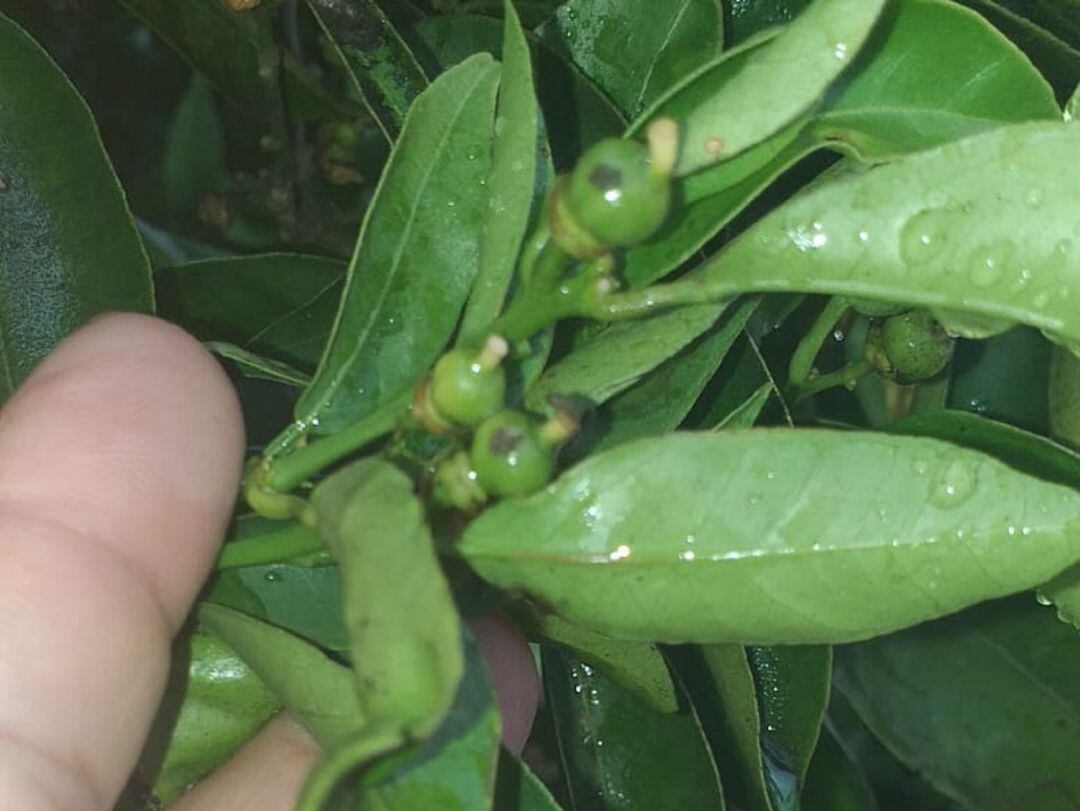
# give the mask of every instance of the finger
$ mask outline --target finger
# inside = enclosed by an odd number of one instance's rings
[[[279,716],[239,750],[231,760],[170,807],[170,811],[293,811],[308,772],[318,757],[319,751],[314,741],[289,716]]]
[[[116,315],[97,320],[68,339],[45,360],[0,414],[0,627],[0,809],[109,809],[135,761],[164,684],[170,639],[184,617],[211,564],[234,499],[242,457],[242,429],[235,394],[217,363],[195,340],[164,322],[137,315]]]
[[[502,743],[515,754],[520,754],[530,733],[540,700],[540,683],[534,659],[523,634],[516,626],[497,613],[470,620],[470,625],[475,635],[493,684],[502,720]]]

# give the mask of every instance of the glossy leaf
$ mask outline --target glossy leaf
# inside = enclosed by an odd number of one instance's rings
[[[681,123],[683,143],[676,170],[677,175],[685,175],[734,156],[774,135],[815,105],[828,87],[847,66],[861,48],[884,6],[884,0],[816,0],[778,35],[765,45],[750,52],[741,70],[714,93],[703,100]],[[762,96],[771,99],[769,104],[760,104]]]
[[[630,809],[659,808],[724,809],[718,774],[696,718],[690,713],[660,714],[589,666],[546,648],[543,657],[546,695],[555,719],[560,751],[566,770],[567,787],[574,809],[611,808]]]
[[[804,10],[811,0],[732,0],[723,4],[725,38],[729,47],[733,47],[770,28],[788,23]]]
[[[1027,0],[959,0],[981,14],[1023,49],[1055,88],[1059,98],[1064,98],[1070,91],[1080,70],[1080,44],[1063,39],[1059,30],[1050,30],[1019,12],[1021,5],[1032,6]],[[1060,12],[1068,14],[1065,6],[1073,4],[1071,0],[1058,4]]]
[[[281,706],[276,698],[245,663],[226,645],[213,635],[197,631],[185,639],[176,661],[159,716],[159,723],[170,722],[162,761],[153,780],[153,793],[161,803],[170,804],[193,783],[199,780],[227,759],[263,725]]]
[[[959,142],[906,157],[872,171],[852,174],[818,185],[757,222],[725,250],[702,267],[698,276],[713,297],[755,291],[798,291],[849,295],[949,309],[974,316],[1023,322],[1068,340],[1080,340],[1080,319],[1069,299],[1080,295],[1080,252],[1062,235],[1073,229],[1071,195],[1080,178],[1080,130],[1063,123],[1009,125]],[[1009,236],[1020,229],[1025,237],[1018,241]]]
[[[1064,109],[1064,117],[1066,121],[1074,122],[1080,119],[1080,85],[1079,83],[1073,92]]]
[[[1049,377],[1048,403],[1050,427],[1055,435],[1065,442],[1076,448],[1080,448],[1080,359],[1063,348],[1059,347],[1054,350]]]
[[[658,712],[670,713],[678,710],[678,697],[663,655],[658,647],[652,643],[629,642],[610,638],[571,623],[553,614],[528,618],[528,624],[532,630],[551,642],[557,643],[570,650],[585,663],[594,668]]]
[[[148,262],[123,195],[87,106],[55,63],[24,31],[0,14],[0,187],[0,355],[3,371],[0,381],[0,403],[8,397],[37,364],[61,339],[94,316],[107,310],[152,311],[153,291]]]
[[[735,303],[724,312],[716,323],[693,343],[651,371],[632,387],[611,399],[598,412],[595,418],[597,424],[588,430],[596,438],[589,448],[592,453],[635,439],[669,432],[679,427],[739,336],[759,302],[751,298]]]
[[[194,74],[175,112],[165,147],[163,180],[167,198],[174,215],[192,219],[204,195],[222,192],[229,180],[225,157],[225,134],[212,89],[207,81],[198,74]]]
[[[535,94],[529,46],[513,6],[507,2],[503,39],[503,64],[496,115],[491,174],[488,184],[488,211],[479,250],[479,265],[475,286],[462,317],[461,334],[466,339],[476,338],[500,312],[514,276],[519,252],[535,209],[543,205],[544,193],[551,176],[550,160],[541,159],[539,146],[547,140],[540,131],[540,116]]]
[[[762,728],[754,679],[743,645],[705,645],[674,656],[677,670],[700,717],[720,769],[725,795],[734,807],[755,811],[774,811],[766,781],[766,763],[763,757],[761,741]]]
[[[481,192],[488,175],[498,66],[489,56],[477,55],[444,73],[419,97],[412,108],[367,213],[350,267],[338,317],[313,383],[297,404],[296,416],[320,433],[332,433],[377,411],[379,407],[409,391],[450,338],[475,276],[483,222],[487,215],[487,196]]]
[[[1080,559],[1075,535],[1080,524],[1080,493],[1025,476],[988,457],[934,440],[863,433],[776,429],[763,431],[682,434],[630,443],[588,459],[534,497],[498,504],[469,525],[458,548],[480,575],[502,587],[525,590],[571,621],[619,638],[680,642],[820,643],[861,639],[935,617],[988,598],[1033,587]],[[716,484],[716,470],[727,474]]]
[[[365,773],[358,788],[359,808],[376,808],[388,811],[411,811],[429,808],[450,811],[481,811],[492,808],[501,724],[493,693],[479,649],[466,633],[465,656],[465,673],[444,721],[431,737],[411,751],[391,758]]]
[[[202,603],[198,610],[198,617],[203,626],[223,640],[278,697],[283,704],[324,748],[331,748],[348,739],[365,721],[357,701],[351,671],[328,657],[318,649],[288,632],[233,610],[210,603]]]
[[[976,450],[995,457],[1021,472],[1080,490],[1080,454],[1041,436],[1007,424],[964,412],[945,410],[914,416],[889,426],[888,430],[893,433],[932,437]]]
[[[388,17],[374,0],[351,0],[347,3],[336,0],[306,0],[308,5],[351,78],[355,88],[376,121],[390,140],[397,134],[412,103],[427,87],[429,81],[419,63]]]
[[[805,811],[877,811],[878,807],[871,789],[860,769],[832,734],[827,731],[823,731],[811,761],[805,789],[801,799],[801,808]]]
[[[828,704],[832,669],[832,652],[828,646],[799,646],[765,647],[749,646],[746,653],[754,677],[762,726],[761,737],[765,757],[772,767],[766,774],[777,808],[791,807],[805,779],[818,739],[825,710]]]
[[[524,762],[503,749],[500,754],[494,800],[492,808],[498,811],[561,811],[560,806],[543,783]]]
[[[283,90],[291,113],[300,118],[335,119],[347,116],[347,111],[312,79],[291,54],[282,53],[272,38],[272,8],[234,11],[223,0],[189,0],[179,3],[168,0],[121,0],[122,4],[145,23],[189,63],[211,80],[220,92],[239,109],[253,117],[266,119],[280,114]]]
[[[525,403],[533,410],[542,411],[547,408],[547,398],[553,394],[582,397],[597,406],[636,383],[642,376],[662,363],[707,330],[725,310],[725,304],[684,307],[643,320],[620,322],[600,331],[564,358],[548,368],[526,393]]]
[[[839,146],[866,159],[889,158],[956,140],[1005,123],[1060,116],[1051,88],[1020,50],[973,12],[943,0],[901,0],[863,51],[862,64],[848,72],[830,92],[825,108],[816,114],[812,127],[816,139]]]
[[[556,170],[565,171],[573,166],[581,152],[588,146],[605,137],[621,134],[625,126],[625,118],[593,83],[563,57],[534,37],[526,36],[531,45],[537,96],[545,122],[552,122],[547,132]],[[499,21],[484,17],[464,14],[432,17],[416,26],[416,35],[428,46],[441,66],[446,67],[457,63],[474,53],[486,51],[500,58],[502,51],[502,26]]]
[[[155,274],[160,314],[205,340],[230,342],[250,351],[310,369],[318,360],[330,331],[341,294],[345,268],[344,263],[319,257],[294,254],[265,254],[261,255],[205,260],[159,269]]]
[[[628,3],[617,0],[571,0],[559,7],[553,18],[537,31],[539,37],[564,54],[587,75],[630,117],[636,116],[670,86],[720,51],[722,46],[720,10],[715,0],[678,0],[660,3],[643,0]]]
[[[1049,410],[1047,396],[1052,344],[1036,331],[1025,327],[1018,327],[984,340],[958,342],[954,356],[947,400],[948,407],[967,410],[1024,427],[1042,433],[1049,433]]]
[[[358,697],[363,714],[378,727],[396,727],[421,739],[442,720],[453,699],[462,676],[461,627],[451,593],[439,565],[420,501],[413,493],[412,481],[394,466],[377,458],[366,458],[337,472],[318,485],[312,497],[320,532],[341,566],[345,617]]]
[[[970,807],[993,811],[1016,808],[1065,809],[1073,807],[1080,790],[1074,756],[1080,741],[1080,694],[1075,676],[1080,660],[1075,630],[1056,621],[1051,611],[1039,606],[1027,595],[1010,600],[989,604],[957,616],[874,641],[837,651],[837,684],[871,728],[901,760],[923,772],[941,790]]]

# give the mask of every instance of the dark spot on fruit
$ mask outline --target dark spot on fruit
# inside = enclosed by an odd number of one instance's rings
[[[588,182],[592,185],[601,190],[607,190],[619,188],[623,185],[623,173],[616,167],[607,163],[600,163],[592,170],[588,176]]]
[[[519,431],[511,429],[503,428],[494,432],[489,439],[488,444],[489,450],[494,454],[502,456],[508,455],[512,453],[522,444],[524,437]]]

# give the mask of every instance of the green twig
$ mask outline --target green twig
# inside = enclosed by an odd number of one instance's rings
[[[230,542],[224,545],[218,557],[217,568],[223,569],[263,565],[277,563],[322,551],[325,547],[320,537],[309,529],[297,524],[293,524],[285,528],[263,535],[259,535]]]
[[[825,390],[836,387],[852,385],[873,370],[871,365],[868,361],[861,359],[849,363],[835,371],[813,377],[799,386],[791,388],[791,399],[795,402],[799,402]]]
[[[829,299],[808,331],[803,335],[790,360],[789,368],[788,385],[794,389],[799,389],[811,379],[815,361],[827,339],[840,319],[848,308],[846,300],[838,295]]]

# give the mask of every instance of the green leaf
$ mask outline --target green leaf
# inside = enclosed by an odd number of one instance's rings
[[[643,0],[628,3],[621,0],[571,0],[559,7],[552,19],[538,29],[538,37],[563,53],[600,87],[628,116],[636,116],[670,86],[720,51],[722,46],[720,11],[715,0],[681,0],[660,3]]]
[[[799,787],[804,783],[809,765],[817,743],[825,710],[828,704],[831,679],[832,653],[829,646],[800,646],[766,647],[749,646],[746,653],[754,678],[762,726],[761,737],[765,760],[772,766],[765,772],[776,808],[792,807]]]
[[[55,63],[24,31],[0,14],[0,188],[0,355],[0,402],[4,401],[61,339],[98,313],[113,310],[151,312],[154,305],[149,265],[122,192],[86,104]]]
[[[811,762],[805,788],[801,798],[801,807],[806,811],[877,811],[878,806],[870,787],[858,766],[847,753],[835,736],[826,730],[822,733]]]
[[[251,351],[309,369],[318,361],[331,329],[341,293],[345,268],[342,262],[319,257],[293,254],[265,254],[261,255],[205,260],[159,269],[155,274],[160,313],[204,340],[229,342]]]
[[[551,124],[547,131],[556,170],[564,171],[573,166],[581,152],[588,146],[605,137],[620,134],[626,126],[621,114],[595,85],[563,57],[534,37],[526,36],[532,48],[532,59],[536,76],[536,91],[544,119]],[[442,67],[448,67],[475,53],[486,51],[500,58],[502,51],[502,26],[497,20],[465,14],[432,17],[416,26],[416,34],[428,47]]]
[[[1079,83],[1073,92],[1064,109],[1064,117],[1066,121],[1074,122],[1080,119],[1080,85]]]
[[[547,788],[524,762],[503,749],[500,754],[494,800],[492,807],[498,811],[561,811],[560,807]]]
[[[152,752],[159,745],[165,746],[160,763],[152,768],[153,795],[163,804],[170,804],[190,786],[226,760],[264,724],[281,706],[276,698],[245,663],[223,642],[211,634],[196,631],[182,640],[174,651],[173,671],[151,737],[150,751],[144,755],[144,764],[153,757]],[[156,740],[159,725],[163,734],[160,743]]]
[[[232,362],[242,375],[248,377],[266,380],[300,388],[307,386],[310,382],[309,376],[284,362],[264,357],[236,345],[223,342],[207,342],[206,347],[220,358]]]
[[[934,440],[864,433],[774,429],[765,431],[682,434],[630,443],[588,459],[535,496],[494,506],[466,528],[459,549],[480,576],[502,587],[525,590],[569,620],[617,638],[677,642],[826,643],[864,638],[954,611],[978,601],[1035,586],[1080,559],[1075,533],[1080,525],[1080,493],[1025,476],[988,457]]]
[[[483,811],[491,808],[499,750],[501,723],[494,696],[480,652],[470,635],[465,633],[465,671],[449,711],[441,725],[427,741],[401,756],[391,758],[367,772],[361,781],[359,808],[376,808],[388,811],[415,811],[419,809],[438,809],[442,811]]]
[[[312,385],[299,400],[295,415],[319,433],[333,433],[377,411],[382,405],[407,393],[437,356],[452,333],[475,276],[483,225],[487,215],[487,196],[483,190],[489,171],[498,65],[488,56],[476,55],[441,75],[414,103],[367,213],[350,267],[338,317]]]
[[[574,808],[655,808],[724,809],[724,803],[716,768],[695,715],[686,712],[671,714],[659,713],[636,696],[613,683],[591,667],[545,647],[543,661],[547,699],[555,720],[559,747],[566,771],[567,787]]]
[[[1067,41],[1058,30],[1049,30],[1038,22],[1026,18],[1026,14],[1017,12],[1022,5],[1032,7],[1026,0],[1015,2],[1011,0],[959,0],[980,13],[1023,49],[1054,87],[1059,97],[1064,99],[1074,86],[1080,70],[1080,43]],[[1070,0],[1058,4],[1060,11],[1067,14],[1064,5],[1076,5]]]
[[[546,138],[539,132],[540,116],[534,88],[529,46],[512,5],[507,1],[504,31],[503,63],[496,117],[491,173],[488,183],[489,213],[486,218],[479,250],[479,265],[475,287],[463,314],[460,333],[466,340],[478,338],[486,327],[500,312],[514,276],[519,252],[534,211],[543,205],[544,193],[553,173],[549,158],[541,160],[539,154],[541,143],[546,144]]]
[[[633,694],[657,712],[670,713],[678,710],[678,700],[675,688],[662,653],[657,646],[650,643],[630,642],[610,638],[564,620],[553,614],[529,617],[527,622],[533,632],[541,635],[547,640],[564,646],[590,666],[598,670],[615,683]]]
[[[724,4],[724,31],[729,47],[733,47],[772,27],[788,23],[804,10],[810,0],[735,0]]]
[[[685,687],[689,698],[699,715],[720,769],[725,795],[734,807],[755,811],[772,811],[772,804],[766,782],[766,763],[763,759],[761,740],[762,729],[755,684],[743,645],[708,645],[676,651],[673,655],[676,671]]]
[[[224,127],[218,112],[212,89],[206,80],[198,74],[194,74],[175,112],[166,143],[164,159],[164,179],[165,193],[173,213],[186,219],[193,219],[199,203],[206,194],[222,192],[229,180],[225,157],[226,149]]]
[[[742,403],[729,412],[716,426],[714,430],[732,430],[747,429],[754,426],[768,400],[776,390],[773,382],[766,382],[757,389]]]
[[[1080,455],[1043,437],[1010,425],[961,411],[945,410],[913,416],[889,426],[888,430],[893,433],[932,437],[988,454],[1024,473],[1080,490]]]
[[[250,116],[267,119],[281,114],[282,90],[287,99],[290,112],[295,117],[333,120],[346,116],[347,111],[312,79],[291,54],[281,52],[272,35],[273,9],[269,7],[235,12],[222,0],[186,0],[180,3],[169,0],[121,0],[122,4],[145,23],[186,61],[206,76],[231,103]],[[282,68],[279,78],[277,67]]]
[[[676,169],[678,175],[686,175],[736,155],[779,132],[817,104],[827,88],[858,53],[885,5],[884,0],[816,0],[778,35],[766,44],[750,51],[741,70],[697,106],[681,123],[683,143]],[[762,97],[770,99],[768,104],[761,104]]]
[[[1059,346],[1053,353],[1049,377],[1048,405],[1050,426],[1055,436],[1076,448],[1080,448],[1080,358]]]
[[[392,23],[374,0],[350,0],[349,4],[335,0],[306,0],[308,5],[344,66],[356,90],[391,143],[402,125],[411,104],[427,88],[428,80],[418,61]]]
[[[1058,118],[1060,113],[1051,88],[1021,52],[977,14],[944,0],[901,0],[883,20],[879,32],[869,42],[860,58],[862,64],[848,73],[831,89],[825,108],[816,114],[812,127],[814,138],[848,150],[864,159],[890,158],[963,138],[1006,122]]]
[[[410,736],[423,738],[439,724],[453,700],[463,673],[460,621],[447,582],[443,576],[423,514],[410,479],[391,464],[376,458],[367,458],[337,472],[318,485],[312,497],[321,535],[340,563],[343,584],[345,617],[358,696],[363,714],[379,727],[396,727]]]
[[[1080,667],[1080,651],[1075,630],[1057,622],[1050,611],[1035,604],[1029,595],[980,607],[964,614],[868,643],[837,650],[836,683],[870,727],[901,760],[925,774],[939,789],[970,807],[993,811],[1018,808],[1068,809],[1080,794],[1080,778],[1075,768],[1075,753],[1080,742],[1080,692],[1075,675]]]
[[[324,748],[331,748],[348,739],[365,724],[353,686],[352,671],[329,658],[318,649],[288,632],[233,610],[211,603],[202,603],[198,609],[198,617],[204,628],[221,638],[279,698],[284,705]]]
[[[738,337],[759,303],[759,299],[749,298],[733,304],[708,331],[684,349],[651,371],[633,386],[612,398],[597,412],[594,425],[589,426],[584,440],[572,446],[575,458],[585,455],[585,444],[590,454],[634,439],[666,433],[675,429],[682,423]]]
[[[633,385],[648,372],[679,351],[712,326],[725,308],[724,304],[710,304],[679,308],[644,319],[615,323],[586,341],[564,358],[548,368],[526,393],[525,404],[535,411],[545,411],[550,394],[583,397],[597,406]]]
[[[753,291],[797,291],[849,295],[937,308],[998,320],[1023,322],[1080,343],[1080,318],[1068,297],[1080,297],[1080,254],[1063,235],[1073,227],[1072,193],[1080,181],[1080,129],[1062,123],[1034,123],[1008,126],[904,158],[875,170],[842,176],[814,187],[760,220],[699,270],[698,278],[712,298]],[[1022,241],[1009,237],[1023,232]]]
[[[954,357],[947,401],[947,407],[972,411],[1043,433],[1049,433],[1049,408],[1046,394],[1049,380],[1052,344],[1036,331],[1025,327],[1018,327],[984,340],[958,342]]]

